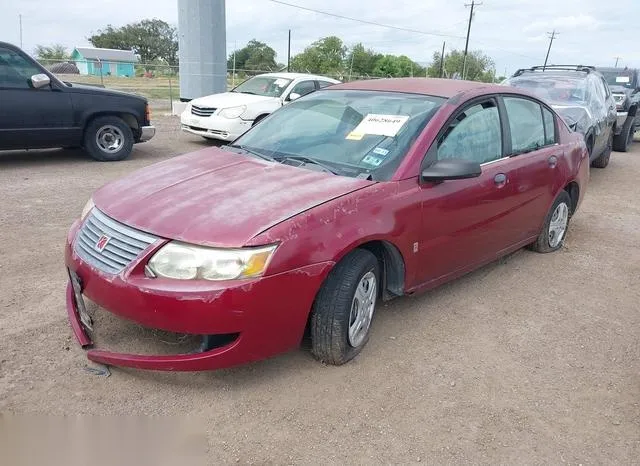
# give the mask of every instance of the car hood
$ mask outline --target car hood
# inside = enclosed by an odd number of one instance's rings
[[[619,94],[624,94],[628,96],[632,94],[633,91],[634,90],[623,86],[613,85],[609,85],[610,89],[612,93]]]
[[[153,165],[103,187],[94,194],[95,206],[109,216],[125,224],[158,236],[206,246],[239,247],[263,231],[306,210],[374,183],[370,181],[334,175],[262,160],[216,148],[209,148]]]
[[[142,96],[117,90],[109,89],[103,87],[80,84],[75,83],[71,82],[67,82],[67,84],[70,84],[69,90],[72,92],[77,93],[105,95],[111,96],[122,97],[134,98],[145,102],[148,100]]]
[[[194,105],[216,108],[226,108],[243,105],[247,105],[259,102],[272,101],[279,101],[279,98],[275,97],[262,96],[250,94],[246,94],[235,92],[226,92],[224,93],[216,94],[202,97],[191,100],[190,103]]]

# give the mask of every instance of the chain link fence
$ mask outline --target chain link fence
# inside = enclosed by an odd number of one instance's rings
[[[66,82],[97,86],[137,94],[148,99],[153,111],[162,114],[173,113],[174,102],[179,101],[180,97],[179,67],[163,64],[136,64],[127,68],[118,63],[92,60],[82,61],[54,60],[43,60],[42,64],[61,80]],[[287,70],[262,70],[230,69],[227,73],[227,89],[231,89],[250,77],[260,74]],[[344,82],[356,80],[384,78],[389,76],[377,76],[336,73],[329,73],[324,75]],[[290,70],[297,72],[309,72],[306,70]]]

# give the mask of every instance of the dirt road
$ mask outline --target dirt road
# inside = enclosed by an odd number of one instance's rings
[[[592,171],[591,185],[581,209],[572,222],[566,247],[557,254],[541,255],[524,250],[432,292],[398,300],[379,308],[370,343],[355,361],[339,368],[320,365],[303,349],[270,360],[230,370],[198,374],[146,372],[114,369],[108,379],[84,371],[87,361],[68,329],[64,305],[65,273],[61,251],[68,228],[94,189],[139,167],[208,145],[204,141],[180,133],[175,119],[163,119],[156,139],[136,147],[130,160],[119,163],[95,163],[76,151],[0,153],[0,412],[186,415],[203,422],[212,463],[309,464],[442,463],[535,464],[633,464],[640,459],[640,143],[629,154],[614,153],[608,169]],[[140,349],[150,351],[157,343],[151,334],[112,321],[112,336],[133,334]]]

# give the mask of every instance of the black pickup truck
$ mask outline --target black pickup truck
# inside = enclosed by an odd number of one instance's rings
[[[617,114],[617,121],[614,141],[613,142],[613,150],[624,152],[628,151],[633,141],[633,136],[640,122],[640,115],[636,114],[640,104],[640,70],[627,68],[618,68],[598,67],[597,69],[605,78],[610,88],[616,104]]]
[[[124,159],[130,155],[134,143],[147,141],[155,135],[155,128],[151,125],[148,101],[142,97],[99,87],[62,82],[19,48],[8,43],[0,42],[0,150],[70,147],[82,147],[93,159],[101,161],[115,161]]]

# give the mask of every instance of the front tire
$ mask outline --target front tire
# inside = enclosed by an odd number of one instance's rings
[[[84,148],[92,158],[98,161],[119,161],[128,157],[132,151],[134,140],[133,132],[129,125],[120,118],[115,116],[105,116],[96,118],[90,122],[85,131],[84,142]]]
[[[313,306],[311,320],[311,333],[312,353],[317,359],[328,364],[341,365],[356,357],[368,341],[370,328],[380,287],[380,268],[377,258],[369,251],[362,249],[356,249],[343,258],[330,273],[318,294]]]
[[[634,135],[634,129],[632,126],[633,118],[627,118],[623,126],[621,133],[614,138],[613,143],[613,149],[618,152],[628,152],[633,141]]]
[[[546,216],[544,225],[542,230],[535,242],[530,245],[531,250],[541,253],[547,253],[555,251],[561,248],[564,243],[571,213],[571,209],[572,203],[571,198],[567,192],[563,190],[557,197]]]

